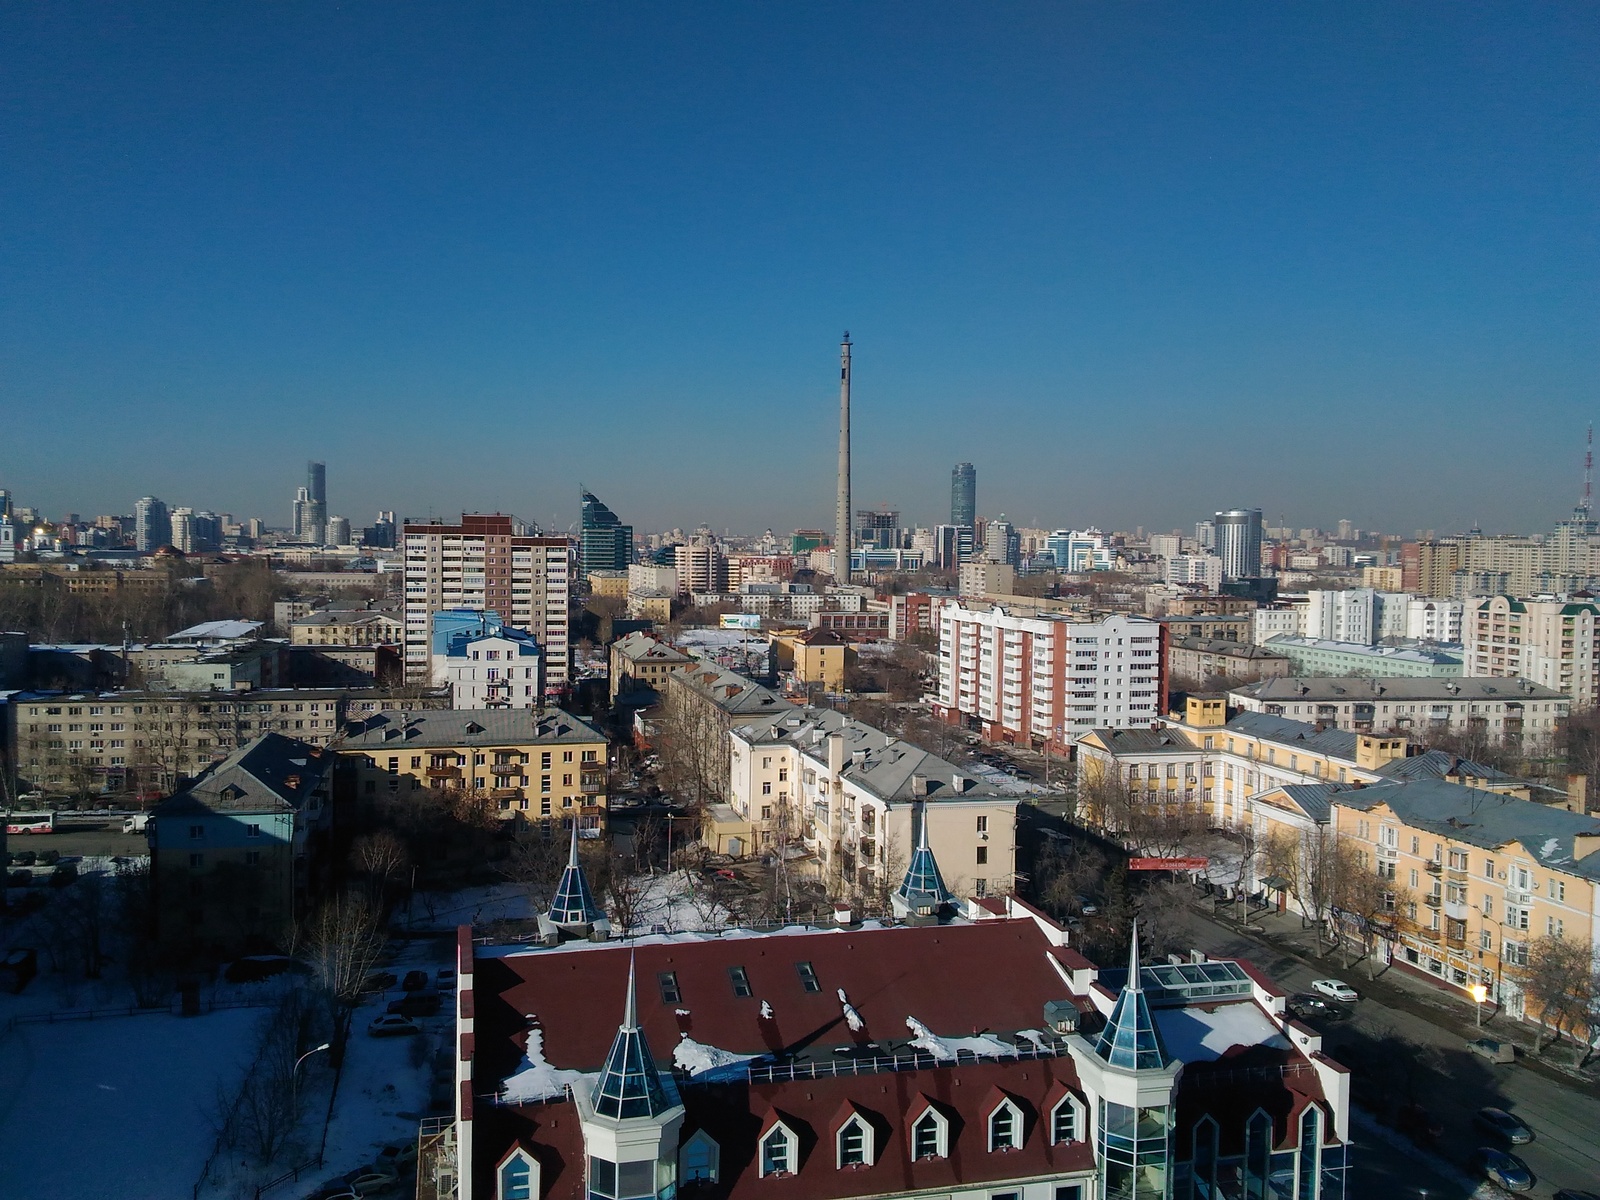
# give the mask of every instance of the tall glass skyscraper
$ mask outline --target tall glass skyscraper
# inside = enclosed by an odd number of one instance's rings
[[[1215,551],[1222,560],[1224,580],[1259,577],[1261,573],[1261,555],[1263,535],[1263,515],[1260,509],[1236,509],[1216,513],[1214,517]]]
[[[579,576],[584,580],[593,570],[626,570],[633,559],[633,528],[623,524],[610,509],[589,491],[583,490],[581,494],[581,520],[578,553]]]
[[[973,464],[964,462],[955,465],[952,474],[951,511],[951,525],[969,527],[975,526],[976,504],[976,473]]]

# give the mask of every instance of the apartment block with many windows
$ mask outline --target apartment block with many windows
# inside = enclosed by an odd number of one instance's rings
[[[408,680],[427,680],[430,670],[431,616],[445,609],[469,609],[497,613],[505,624],[531,634],[544,651],[546,694],[561,695],[570,684],[569,610],[572,584],[571,551],[567,538],[524,535],[510,516],[463,514],[459,525],[408,523],[404,526],[405,576],[405,666]]]
[[[1600,703],[1600,643],[1595,634],[1600,607],[1590,601],[1567,601],[1546,598],[1521,600],[1506,596],[1494,596],[1468,602],[1464,616],[1465,673],[1470,676],[1492,676],[1525,679],[1566,694],[1581,709]]]
[[[1159,719],[1166,689],[1166,647],[1160,623],[1116,613],[1099,621],[1072,620],[1064,616],[1019,614],[1002,607],[970,608],[957,599],[939,606],[940,661],[935,713],[949,723],[975,725],[988,740],[1035,745],[1065,754],[1079,735],[1097,727],[1132,728],[1151,726]]]

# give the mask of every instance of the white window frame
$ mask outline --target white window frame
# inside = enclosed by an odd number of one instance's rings
[[[841,1124],[835,1136],[836,1166],[840,1169],[851,1167],[871,1167],[876,1161],[875,1130],[859,1113],[855,1113]],[[858,1163],[846,1163],[844,1159],[844,1137],[852,1129],[860,1131],[862,1142],[862,1161]]]
[[[516,1145],[500,1160],[495,1169],[495,1200],[511,1200],[505,1189],[505,1172],[518,1159],[527,1166],[529,1174],[528,1200],[538,1200],[541,1193],[540,1164],[522,1146]]]
[[[934,1106],[928,1105],[909,1126],[913,1162],[931,1158],[949,1158],[949,1138],[948,1121]],[[936,1148],[933,1154],[918,1154],[917,1149],[919,1130],[926,1121],[932,1121],[936,1132]]]
[[[1051,1144],[1063,1144],[1070,1141],[1083,1141],[1086,1137],[1086,1121],[1087,1113],[1085,1105],[1074,1093],[1068,1092],[1050,1111],[1050,1132]],[[1058,1122],[1064,1106],[1070,1112],[1072,1121],[1072,1135],[1066,1139],[1058,1137]]]
[[[685,1140],[679,1151],[679,1179],[680,1183],[693,1179],[703,1179],[714,1183],[718,1181],[720,1176],[720,1145],[702,1128]],[[696,1147],[706,1147],[706,1156],[709,1161],[709,1175],[690,1175],[686,1156]]]
[[[990,1153],[1021,1149],[1023,1144],[1025,1131],[1022,1111],[1016,1103],[1008,1098],[1001,1100],[987,1116],[985,1125],[987,1148]],[[995,1121],[1003,1112],[1009,1114],[1011,1123],[1008,1142],[1003,1145],[997,1143],[995,1136]]]
[[[758,1160],[760,1177],[792,1177],[797,1173],[799,1144],[797,1134],[780,1120],[758,1142]],[[774,1137],[781,1139],[785,1147],[784,1159],[785,1165],[780,1168],[769,1168],[768,1155],[768,1145]]]

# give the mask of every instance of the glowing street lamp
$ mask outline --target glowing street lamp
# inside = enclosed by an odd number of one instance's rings
[[[1476,1026],[1481,1029],[1482,1007],[1488,996],[1488,987],[1482,983],[1472,985],[1468,990],[1475,1003]]]

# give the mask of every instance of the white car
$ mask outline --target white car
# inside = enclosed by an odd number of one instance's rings
[[[1344,982],[1336,979],[1323,979],[1314,981],[1312,985],[1313,989],[1336,1000],[1347,1003],[1355,1003],[1358,999],[1358,993]]]

